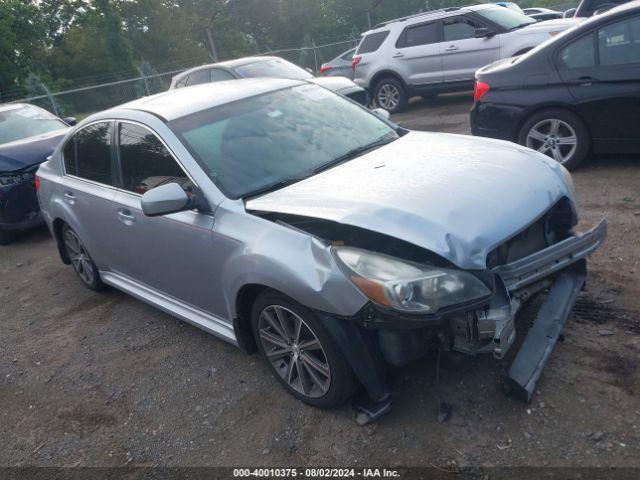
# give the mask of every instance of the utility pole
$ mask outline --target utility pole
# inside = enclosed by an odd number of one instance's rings
[[[374,0],[372,5],[370,9],[368,9],[366,13],[367,17],[367,19],[369,30],[370,28],[371,30],[372,26],[371,12],[382,4],[384,0]]]
[[[205,26],[205,33],[208,46],[210,51],[210,55],[213,61],[216,63],[219,61],[218,55],[213,38],[211,31],[211,28],[207,26],[206,28]]]

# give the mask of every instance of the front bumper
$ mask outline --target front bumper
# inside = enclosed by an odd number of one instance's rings
[[[452,350],[468,354],[493,353],[496,358],[503,358],[514,342],[516,335],[515,320],[520,306],[538,292],[549,289],[549,294],[514,360],[505,383],[518,398],[528,401],[580,291],[584,286],[586,275],[586,257],[598,248],[604,241],[607,229],[606,220],[602,220],[596,227],[584,233],[574,235],[538,252],[511,263],[497,267],[490,272],[495,281],[495,290],[492,298],[440,315],[409,318],[400,316],[395,321],[390,311],[383,314],[370,305],[354,318],[349,319],[326,317],[327,327],[373,400],[385,399],[388,392],[384,379],[385,364],[400,366],[425,355],[429,350],[438,349]]]
[[[0,186],[0,230],[7,231],[12,231],[25,230],[38,225],[42,224],[42,218],[35,188],[33,181],[25,181],[16,185],[4,186]]]

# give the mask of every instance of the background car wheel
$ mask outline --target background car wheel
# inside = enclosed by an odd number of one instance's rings
[[[353,372],[331,336],[326,331],[321,322],[313,312],[279,293],[268,291],[259,296],[252,309],[252,327],[259,349],[266,358],[275,376],[292,395],[306,403],[319,407],[333,407],[344,403],[353,393],[357,385]]]
[[[13,232],[0,230],[0,245],[7,245],[9,244],[13,241],[14,237]]]
[[[391,113],[396,113],[402,111],[406,106],[408,101],[408,97],[404,87],[399,81],[391,77],[380,80],[376,85],[374,91],[374,102],[378,107],[383,108]]]
[[[65,249],[74,269],[84,284],[91,290],[98,291],[104,288],[104,285],[100,278],[98,270],[79,237],[69,226],[65,224],[62,230],[62,238]]]
[[[581,119],[570,111],[559,109],[547,109],[533,115],[523,124],[518,137],[518,143],[543,153],[559,162],[568,169],[574,168],[586,158],[590,148],[590,141],[588,131]]]

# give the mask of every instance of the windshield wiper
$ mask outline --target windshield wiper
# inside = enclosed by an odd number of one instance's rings
[[[294,177],[291,177],[248,193],[242,196],[246,199],[262,195],[285,187],[293,184],[310,177],[310,176],[314,175],[315,171],[307,171],[303,173]]]
[[[394,136],[395,137],[388,138],[387,135],[372,143],[349,150],[346,154],[342,155],[331,161],[315,169],[313,174],[316,174],[329,169],[337,165],[362,155],[367,152],[392,142],[399,138]]]

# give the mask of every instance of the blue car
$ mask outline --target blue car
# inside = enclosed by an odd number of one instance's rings
[[[41,108],[26,104],[9,104],[0,106],[0,245],[5,245],[11,242],[15,232],[31,228],[42,223],[36,191],[36,181],[35,174],[40,164],[45,161],[62,139],[76,119],[70,118],[63,120]]]

